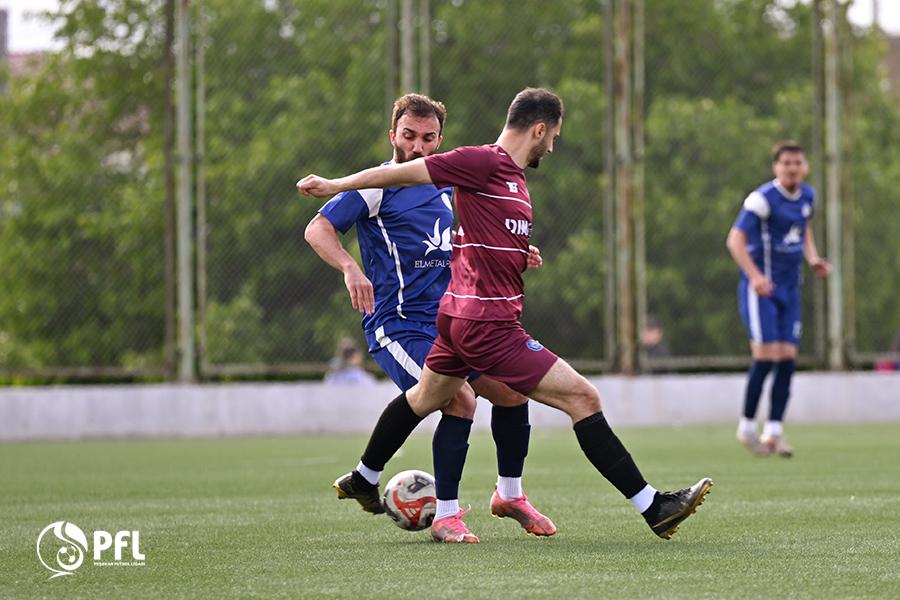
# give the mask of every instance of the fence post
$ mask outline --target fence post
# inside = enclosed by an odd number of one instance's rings
[[[192,196],[191,95],[190,26],[190,0],[179,0],[176,21],[176,88],[178,175],[177,206],[177,229],[178,301],[180,356],[178,377],[181,382],[195,381],[194,325],[193,312],[193,276],[192,249],[193,236],[192,219]]]
[[[618,357],[621,371],[626,374],[633,374],[635,369],[634,358],[634,341],[635,337],[634,318],[633,255],[633,234],[631,218],[632,186],[632,153],[630,141],[632,88],[631,83],[631,0],[616,0],[614,49],[615,53],[615,82],[614,86],[616,165],[617,268]]]
[[[425,95],[430,95],[430,55],[431,51],[430,38],[431,23],[430,12],[430,0],[420,0],[419,11],[419,21],[418,25],[420,29],[419,44],[419,92]]]
[[[640,342],[642,333],[645,329],[648,310],[647,303],[645,193],[644,133],[645,127],[644,98],[645,90],[644,17],[644,0],[633,0],[633,91],[632,108],[633,172],[634,264],[634,279],[636,303],[636,330],[635,341],[637,350],[638,368],[645,371],[647,367],[647,357]]]
[[[615,193],[615,113],[612,92],[614,85],[614,17],[613,0],[604,0],[603,7],[604,32],[603,39],[604,67],[603,82],[605,101],[604,146],[604,164],[605,180],[603,206],[604,238],[606,257],[606,264],[604,318],[604,358],[612,369],[616,362],[616,303],[615,299],[616,279],[615,207],[614,203]]]
[[[174,56],[175,0],[166,0],[164,12],[165,16],[163,73],[164,83],[163,110],[164,116],[164,140],[163,144],[164,162],[164,201],[163,206],[164,236],[163,240],[164,246],[164,367],[167,379],[174,380],[177,374],[176,311],[177,304],[176,293],[175,206],[175,135],[174,112],[172,89],[175,73]]]
[[[386,73],[386,86],[385,90],[386,122],[391,123],[391,119],[393,110],[393,104],[396,98],[397,68],[396,64],[397,24],[396,0],[387,0],[386,19],[386,60],[387,64]],[[393,149],[391,144],[388,140],[386,150],[389,157],[392,153]]]
[[[207,322],[206,318],[207,298],[207,216],[205,166],[206,168],[205,141],[206,120],[205,105],[205,59],[206,25],[203,10],[203,0],[196,0],[196,36],[195,57],[196,79],[196,121],[195,152],[196,174],[196,239],[197,317],[198,322],[197,333],[197,364],[199,368],[199,376],[202,378],[208,367],[207,354]]]
[[[401,0],[401,54],[400,58],[401,62],[401,92],[404,94],[415,92],[415,55],[414,34],[415,20],[413,4],[413,0]]]
[[[837,29],[838,11],[837,0],[826,0],[824,7],[823,34],[824,48],[825,120],[826,203],[828,256],[834,268],[828,283],[828,362],[830,369],[845,369],[843,274],[842,245],[841,172],[840,128],[840,99],[838,83],[838,46]]]

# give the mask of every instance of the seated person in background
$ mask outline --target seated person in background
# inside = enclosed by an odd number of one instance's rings
[[[325,383],[332,384],[363,384],[374,383],[377,379],[363,368],[363,354],[355,344],[349,339],[344,339],[339,343],[337,354],[331,360],[329,369],[324,378]]]

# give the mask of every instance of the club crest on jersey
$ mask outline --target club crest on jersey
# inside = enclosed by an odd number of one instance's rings
[[[440,226],[440,218],[435,220],[433,235],[426,234],[426,239],[422,241],[426,246],[425,256],[435,250],[440,250],[446,252],[452,250],[451,230],[449,227],[441,231]]]
[[[507,218],[505,221],[505,227],[512,233],[516,235],[522,235],[530,237],[531,231],[531,224],[529,221],[521,219],[511,219]]]
[[[537,340],[532,338],[526,342],[526,346],[528,349],[536,352],[541,350],[545,347]]]
[[[518,186],[516,182],[509,182],[507,181],[506,183],[511,193],[518,193]]]
[[[802,231],[800,225],[792,225],[788,233],[784,236],[783,241],[783,245],[792,245],[801,243],[801,233]]]

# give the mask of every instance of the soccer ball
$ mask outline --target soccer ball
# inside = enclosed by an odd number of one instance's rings
[[[417,470],[407,470],[397,474],[387,483],[384,494],[384,506],[386,513],[396,525],[402,529],[410,531],[417,531],[430,527],[436,512],[436,495],[434,478],[428,473]]]

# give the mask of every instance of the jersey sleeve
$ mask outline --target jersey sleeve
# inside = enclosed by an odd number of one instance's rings
[[[745,199],[742,209],[737,218],[734,227],[738,228],[746,233],[760,227],[762,220],[767,219],[769,215],[770,209],[768,202],[761,193],[754,191]]]
[[[425,164],[433,183],[438,187],[453,186],[477,190],[483,188],[496,167],[497,155],[489,149],[483,146],[471,147],[458,148],[448,152],[425,157]]]
[[[330,221],[335,228],[344,234],[358,221],[378,214],[383,196],[383,189],[366,189],[364,190],[355,190],[339,193],[320,208],[319,213]]]

